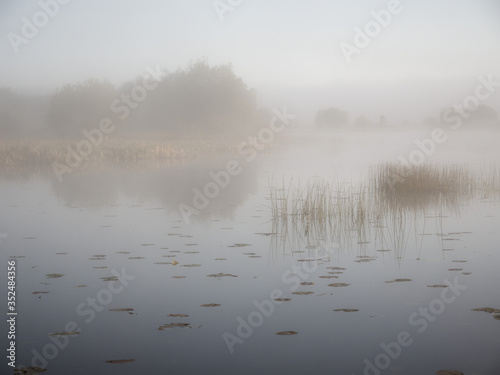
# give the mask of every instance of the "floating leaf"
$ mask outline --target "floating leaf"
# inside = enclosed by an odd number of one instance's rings
[[[172,276],[172,278],[181,279],[186,278],[186,276]]]
[[[244,247],[251,246],[251,244],[243,243],[236,243],[227,247],[233,248],[231,247]],[[222,227],[221,229],[223,229]]]
[[[338,267],[327,267],[327,269],[336,270],[346,270],[346,268]]]
[[[120,312],[129,312],[135,310],[132,308],[110,308],[109,311]]]
[[[39,367],[21,367],[23,368],[15,369],[14,370],[14,375],[36,375],[42,372],[48,371],[46,370],[48,369],[43,369]]]
[[[109,276],[107,277],[102,277],[101,280],[106,281],[118,281],[118,278],[115,276]]]
[[[440,370],[435,373],[438,375],[463,375],[465,374],[459,371],[449,370]]]
[[[341,283],[331,283],[333,284],[328,284],[328,286],[333,287],[345,287],[350,285],[351,284]]]
[[[49,336],[54,337],[65,336],[69,336],[76,335],[80,334],[80,331],[65,331],[57,333],[49,334]]]
[[[37,292],[33,292],[31,293],[35,295],[38,294],[47,294],[50,292],[46,291],[35,291]]]
[[[302,295],[307,295],[314,294],[314,292],[310,291],[297,291],[299,292],[294,292],[291,294]]]
[[[500,309],[496,309],[489,307],[484,307],[480,308],[476,308],[471,310],[474,311],[485,312],[490,313],[500,313]]]
[[[435,285],[428,285],[428,287],[435,288],[445,288],[449,287],[447,285],[437,284]]]
[[[277,332],[274,334],[279,335],[295,335],[299,333],[295,331],[280,331],[282,332]]]
[[[167,316],[172,317],[189,317],[189,315],[185,314],[170,314]]]
[[[159,327],[158,330],[162,330],[176,328],[192,328],[190,324],[188,323],[170,323]]]
[[[325,276],[319,276],[319,278],[330,279],[337,279],[338,277],[339,276],[334,276],[329,275]]]
[[[399,278],[401,279],[397,279],[389,281],[385,281],[385,283],[389,283],[402,282],[408,282],[413,280],[411,279],[407,279]]]
[[[226,277],[239,277],[237,276],[232,274],[224,273],[219,273],[217,274],[211,274],[206,276],[209,277],[213,277],[217,278]]]
[[[447,270],[451,271],[461,271],[464,269],[460,268],[451,268]]]
[[[174,260],[173,262],[172,260],[171,264],[174,266],[178,264],[179,264],[179,262]]]
[[[282,302],[287,301],[291,301],[291,299],[289,298],[275,298],[274,301]]]
[[[313,285],[316,283],[312,282],[302,282],[299,284],[304,285]]]
[[[46,277],[49,278],[59,278],[65,275],[63,274],[54,273],[50,274],[46,274]]]
[[[184,265],[180,265],[183,267],[199,267],[202,265],[198,264],[188,264]]]
[[[199,305],[202,307],[216,307],[221,306],[220,304],[212,303],[207,303],[209,304],[205,304]]]
[[[105,363],[112,364],[119,364],[135,362],[135,359],[122,359],[118,360],[111,360],[105,361]]]
[[[360,310],[358,309],[352,309],[346,308],[348,309],[336,309],[332,311],[339,312],[357,312]]]

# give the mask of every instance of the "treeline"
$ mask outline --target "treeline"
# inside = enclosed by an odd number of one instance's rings
[[[109,119],[115,123],[118,132],[167,132],[171,133],[198,132],[213,133],[247,129],[258,124],[259,119],[254,90],[248,88],[241,78],[235,75],[230,65],[209,66],[205,61],[197,61],[184,68],[171,73],[163,72],[149,68],[144,75],[117,87],[108,82],[92,79],[64,86],[51,95],[35,97],[16,94],[9,89],[0,89],[0,135],[20,135],[80,137],[83,129],[90,130],[97,127],[103,119]]]
[[[364,114],[352,119],[348,111],[331,106],[317,111],[315,115],[314,122],[317,127],[336,129],[375,129],[395,127],[408,127],[411,125],[406,121],[395,123],[389,120],[385,115],[381,115],[376,119],[367,118]],[[438,116],[425,118],[419,126],[428,126],[432,127],[446,125],[446,123],[454,123],[458,115],[462,122],[471,126],[471,128],[488,129],[500,129],[500,121],[497,111],[488,105],[481,104],[472,110],[466,111],[458,111],[454,108],[443,109]]]

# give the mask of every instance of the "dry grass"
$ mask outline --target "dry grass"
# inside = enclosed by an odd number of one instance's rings
[[[154,140],[122,138],[118,139],[112,138],[93,148],[89,155],[82,158],[79,168],[89,167],[116,166],[128,167],[137,164],[160,163],[164,161],[183,160],[223,153],[236,153],[236,147],[234,143],[215,140],[208,141],[193,139],[162,139]],[[54,162],[58,162],[64,164],[67,157],[69,148],[76,150],[78,144],[81,140],[52,139],[46,140],[24,140],[8,140],[0,141],[0,170],[7,171],[30,170],[37,171],[49,169]]]

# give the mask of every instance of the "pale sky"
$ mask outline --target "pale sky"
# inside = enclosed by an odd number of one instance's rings
[[[388,26],[372,39],[370,45],[352,56],[352,63],[348,64],[340,48],[340,42],[353,43],[356,28],[364,29],[367,23],[373,20],[371,12],[386,9],[390,1],[369,1],[359,2],[336,0],[244,0],[220,20],[214,8],[214,0],[71,0],[57,11],[27,44],[20,44],[18,53],[14,52],[8,37],[9,32],[22,36],[23,16],[31,21],[41,9],[40,3],[51,3],[53,0],[32,1],[0,0],[0,87],[5,86],[18,90],[50,91],[64,84],[83,80],[90,77],[102,78],[118,84],[144,74],[144,67],[160,65],[169,71],[184,66],[192,59],[205,58],[211,64],[232,63],[235,72],[251,87],[264,92],[307,90],[318,87],[328,91],[329,87],[390,87],[413,82],[431,85],[463,82],[463,91],[473,84],[477,76],[492,73],[500,77],[500,0],[406,0],[400,2],[401,13],[393,15]],[[238,3],[234,0],[222,0],[218,3]]]

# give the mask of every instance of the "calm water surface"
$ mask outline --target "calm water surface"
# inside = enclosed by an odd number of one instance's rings
[[[378,374],[432,374],[441,369],[459,370],[466,374],[499,375],[500,322],[491,313],[470,311],[478,307],[500,308],[499,195],[462,200],[455,207],[431,206],[422,211],[390,216],[383,227],[370,220],[361,232],[354,227],[338,238],[325,231],[306,231],[303,226],[285,226],[272,221],[269,196],[269,181],[307,181],[321,175],[354,185],[370,172],[369,154],[363,162],[351,163],[334,151],[320,165],[307,163],[299,151],[289,154],[271,154],[251,163],[241,160],[242,172],[188,224],[179,215],[178,204],[192,202],[192,187],[202,188],[209,181],[208,172],[222,170],[228,159],[187,162],[180,166],[146,171],[113,171],[68,175],[62,184],[49,177],[0,180],[0,232],[7,235],[0,244],[2,265],[12,256],[17,260],[17,364],[47,366],[47,374],[200,374],[204,373],[231,374]],[[396,341],[403,331],[408,345],[395,350],[391,359],[381,347]],[[55,337],[48,335],[68,331],[67,325],[79,334]],[[105,281],[117,274],[125,275],[125,281]],[[134,359],[127,363],[109,363],[105,361]],[[455,289],[429,286],[456,284]],[[284,331],[296,331],[296,335],[275,335]],[[290,301],[272,301],[277,295]],[[348,286],[332,287],[331,283],[344,283]],[[162,327],[171,323],[188,323],[176,326]],[[233,276],[206,277],[221,273]],[[13,373],[2,363],[4,373]],[[175,318],[169,314],[189,315]],[[412,280],[388,283],[397,279]],[[351,312],[333,310],[357,309]],[[293,293],[311,291],[305,295]]]

